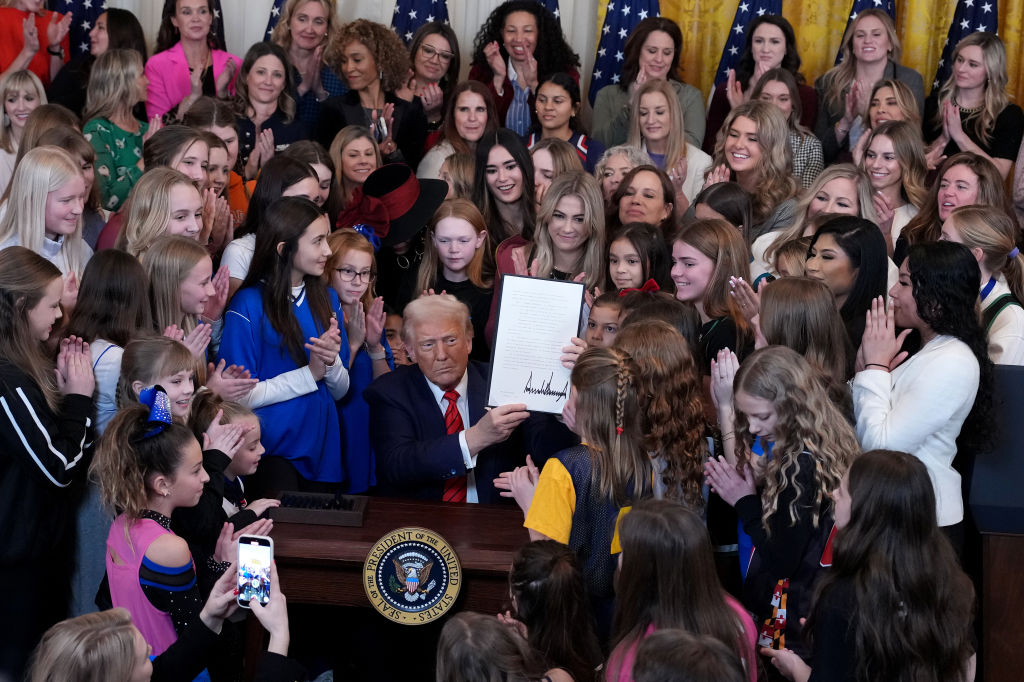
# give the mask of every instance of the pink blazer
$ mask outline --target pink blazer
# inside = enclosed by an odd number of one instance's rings
[[[151,56],[145,66],[145,74],[149,82],[146,107],[148,117],[161,116],[176,107],[189,93],[191,89],[188,63],[180,42],[169,49]],[[224,51],[213,50],[212,54],[214,79],[222,72],[228,60],[234,61],[238,71],[241,65],[239,57]],[[233,94],[236,75],[229,86],[229,91]]]

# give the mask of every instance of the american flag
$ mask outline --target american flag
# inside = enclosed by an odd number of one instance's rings
[[[275,0],[270,11],[265,37],[268,42],[272,32],[279,20],[285,4],[287,0]]]
[[[625,43],[629,35],[639,22],[649,17],[660,16],[659,0],[608,0],[605,17],[601,32],[589,93],[589,101],[593,103],[599,90],[606,85],[619,83],[624,60]]]
[[[894,0],[853,0],[851,11],[848,21],[843,33],[844,37],[850,25],[862,11],[869,9],[880,9],[885,12],[895,21],[896,16]],[[842,49],[841,46],[834,63],[838,64],[841,60],[841,55]]]
[[[64,14],[71,12],[73,17],[69,33],[71,56],[80,56],[89,54],[91,43],[89,33],[94,26],[98,17],[106,11],[108,3],[104,0],[49,0],[49,9]]]
[[[740,0],[715,76],[715,87],[727,81],[729,70],[735,69],[746,46],[746,32],[748,24],[755,18],[766,15],[782,15],[782,0]]]
[[[958,0],[952,21],[950,25],[933,84],[933,89],[939,87],[948,79],[951,74],[953,51],[958,43],[969,34],[981,31],[996,33],[998,26],[998,13],[997,0]]]
[[[226,50],[226,44],[224,32],[224,23],[220,0],[208,0],[210,8],[214,16],[213,23],[211,27],[211,35],[213,39],[215,48],[223,51]]]
[[[560,15],[559,0],[536,0],[541,4],[545,6],[554,16],[560,23]]]
[[[397,0],[395,8],[392,23],[393,28],[406,44],[410,43],[416,31],[425,24],[434,21],[448,23],[449,18],[447,9],[446,0]]]

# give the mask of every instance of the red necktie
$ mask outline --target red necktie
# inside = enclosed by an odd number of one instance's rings
[[[464,425],[457,406],[459,395],[455,390],[446,390],[443,396],[448,402],[445,414],[446,433],[450,435],[456,434],[464,430]],[[451,477],[445,480],[443,496],[443,502],[466,502],[467,479],[465,475]]]

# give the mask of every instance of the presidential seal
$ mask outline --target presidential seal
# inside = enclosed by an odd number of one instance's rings
[[[431,621],[445,614],[455,602],[461,586],[461,568],[457,555],[444,538],[428,529],[416,527],[405,527],[392,531],[380,539],[368,554],[364,564],[364,588],[370,602],[377,611],[392,621],[407,625],[420,625]]]

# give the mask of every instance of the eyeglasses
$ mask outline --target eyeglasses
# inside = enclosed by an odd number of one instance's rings
[[[421,44],[420,48],[428,61],[437,57],[441,63],[450,63],[454,56],[454,53],[445,51],[441,51],[427,44]]]
[[[340,268],[336,268],[336,272],[338,272],[343,282],[352,282],[358,277],[359,281],[368,283],[373,282],[376,278],[376,272],[369,270],[358,272],[350,268],[344,267]]]

